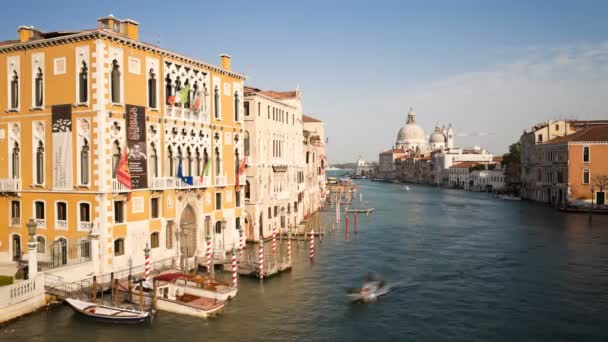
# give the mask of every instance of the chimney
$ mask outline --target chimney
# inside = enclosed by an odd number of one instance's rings
[[[123,23],[124,23],[124,31],[123,33],[129,38],[134,40],[138,40],[138,29],[139,23],[134,20],[130,19],[126,19]]]
[[[21,42],[26,42],[32,39],[36,31],[33,26],[19,26],[18,30],[19,40]]]
[[[221,68],[227,70],[231,70],[231,58],[229,55],[225,54],[221,54],[220,57],[221,64]]]

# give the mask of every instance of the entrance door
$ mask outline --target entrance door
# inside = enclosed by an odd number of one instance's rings
[[[255,238],[254,237],[254,226],[253,222],[250,222],[246,217],[245,222],[247,229],[247,233],[246,237],[248,237],[251,239]]]
[[[196,251],[196,217],[193,208],[188,204],[184,209],[181,216],[180,221],[180,250],[182,255],[185,255],[189,258],[193,257]]]
[[[596,195],[597,201],[597,205],[604,205],[605,203],[605,192],[601,191],[603,192],[597,192]]]
[[[21,239],[19,235],[14,234],[12,237],[12,260],[15,261],[19,261],[21,258]]]

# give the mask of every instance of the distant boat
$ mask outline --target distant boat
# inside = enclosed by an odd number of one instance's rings
[[[148,312],[113,306],[102,305],[86,301],[76,299],[68,298],[64,301],[77,312],[87,317],[97,320],[112,323],[140,323],[144,321],[149,317],[150,313]]]
[[[498,195],[497,197],[501,199],[508,200],[514,200],[518,201],[522,200],[521,197],[514,196],[510,195]]]

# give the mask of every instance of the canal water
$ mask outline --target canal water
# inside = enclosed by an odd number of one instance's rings
[[[343,225],[316,242],[315,263],[308,262],[308,245],[293,243],[294,270],[265,282],[241,278],[239,295],[229,303],[221,317],[205,320],[159,312],[151,324],[139,326],[118,326],[95,323],[77,316],[67,306],[55,305],[0,327],[0,340],[5,341],[226,341],[306,341],[310,340],[331,341],[608,341],[608,217],[594,216],[591,225],[586,215],[560,213],[543,205],[525,202],[499,200],[486,194],[411,185],[408,192],[398,184],[377,183],[361,180],[363,202],[377,210],[370,217],[360,216],[358,235],[351,234],[346,242]],[[389,282],[400,282],[402,286],[374,304],[350,304],[345,295],[346,288],[357,286],[368,271],[375,271]],[[325,225],[330,228],[334,214],[327,211]]]

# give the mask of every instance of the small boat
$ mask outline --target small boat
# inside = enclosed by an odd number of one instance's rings
[[[184,289],[184,293],[214,299],[218,299],[224,301],[234,298],[238,291],[238,289],[225,282],[201,275],[190,275],[177,272],[175,273],[168,273],[162,274],[154,278],[154,280],[169,282]]]
[[[131,301],[136,303],[139,299],[140,294],[143,287],[143,295],[147,304],[151,304],[155,305],[156,309],[181,314],[204,318],[218,314],[224,307],[225,301],[217,299],[212,299],[186,293],[184,288],[167,281],[157,281],[156,295],[156,304],[152,303],[154,296],[154,289],[150,285],[145,282],[136,283],[131,290]],[[120,285],[122,290],[128,291],[128,284],[123,281]]]
[[[101,321],[113,323],[141,323],[151,316],[149,312],[142,311],[126,308],[103,305],[71,298],[68,298],[64,301],[77,312],[87,317]]]
[[[501,199],[508,200],[513,200],[520,201],[522,200],[521,197],[514,196],[510,195],[498,195],[497,197]]]
[[[383,281],[377,280],[367,282],[359,289],[351,289],[348,295],[352,302],[359,303],[365,303],[372,302],[376,300],[381,296],[385,295],[390,291],[390,287]]]

